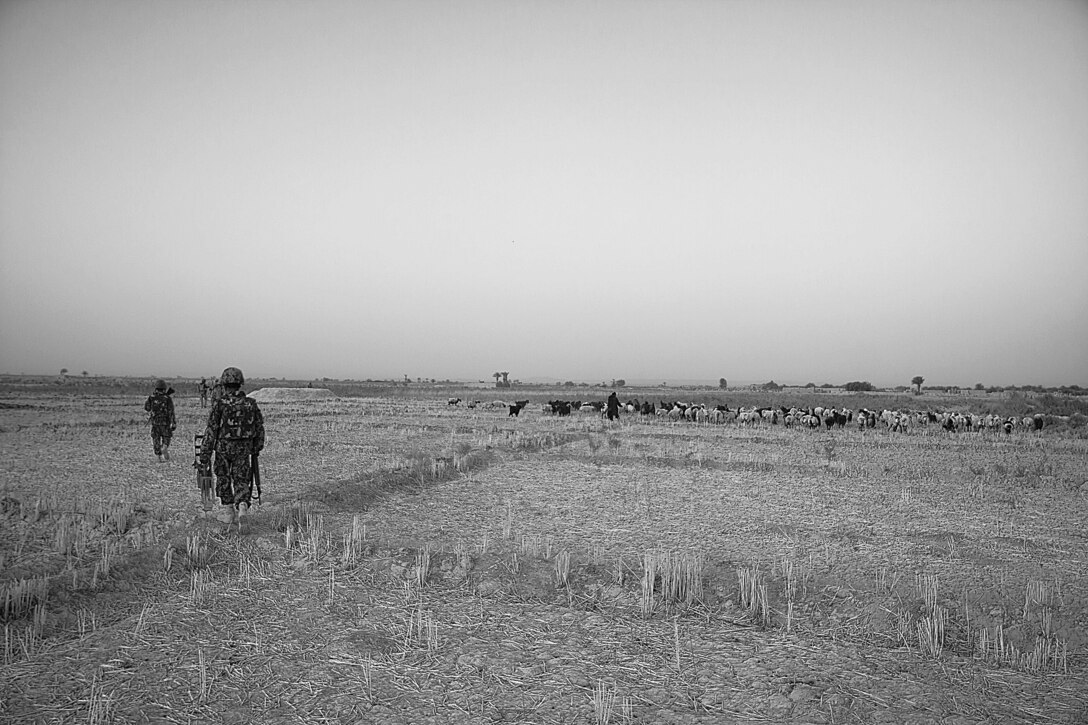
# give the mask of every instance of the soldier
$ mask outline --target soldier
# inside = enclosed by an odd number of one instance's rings
[[[222,395],[214,399],[208,417],[201,448],[199,464],[206,469],[211,463],[214,451],[214,471],[216,478],[216,493],[223,507],[219,517],[228,532],[231,525],[237,523],[240,533],[252,499],[253,459],[263,448],[265,440],[263,417],[256,401],[246,396],[241,387],[244,382],[242,371],[235,367],[227,367],[218,381],[222,386]]]
[[[151,434],[154,452],[160,462],[164,460],[169,460],[169,447],[173,432],[176,428],[176,421],[174,405],[164,380],[160,379],[156,381],[154,393],[146,400],[144,408],[148,412],[151,425]]]
[[[211,391],[211,402],[213,406],[223,394],[224,390],[222,382],[220,378],[216,378]]]
[[[202,378],[199,385],[199,390],[201,405],[202,409],[206,407],[208,402],[208,395],[209,387],[206,378]]]

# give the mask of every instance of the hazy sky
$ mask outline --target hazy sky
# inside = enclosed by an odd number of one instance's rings
[[[1088,4],[1080,0],[782,2],[752,1],[495,2],[40,0],[0,2],[0,372],[88,371],[93,374],[212,375],[233,364],[252,376],[489,378],[493,371],[558,380],[709,380],[905,384],[916,374],[933,384],[1088,384]]]

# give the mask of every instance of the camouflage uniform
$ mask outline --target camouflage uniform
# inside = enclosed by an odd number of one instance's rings
[[[173,432],[176,428],[176,421],[174,405],[172,400],[167,393],[165,383],[161,384],[145,402],[145,410],[150,414],[151,430],[151,436],[155,455],[161,457],[165,455],[168,461],[169,457],[168,450]]]
[[[243,505],[248,508],[252,498],[252,478],[251,455],[259,453],[264,448],[265,434],[263,418],[256,401],[247,397],[241,389],[223,389],[223,393],[211,406],[201,448],[201,460],[204,465],[210,463],[213,451],[215,455],[213,470],[216,476],[216,494],[223,505],[239,511]]]

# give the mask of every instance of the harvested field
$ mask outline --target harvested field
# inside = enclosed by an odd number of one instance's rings
[[[515,419],[501,409],[450,407],[441,399],[332,397],[262,401],[269,443],[261,458],[265,499],[246,534],[225,534],[202,512],[190,458],[204,412],[194,398],[180,398],[173,461],[160,465],[152,454],[140,397],[42,395],[0,397],[0,576],[4,638],[0,677],[0,720],[23,723],[228,722],[537,723],[1078,723],[1088,721],[1088,441],[1030,431],[1012,435],[786,430],[779,426],[698,425],[626,416],[614,425],[595,416],[555,419],[532,404]]]
[[[336,397],[331,391],[325,388],[297,388],[287,387],[283,388],[271,387],[265,387],[252,391],[249,396],[262,403],[267,402],[295,402],[330,399]]]

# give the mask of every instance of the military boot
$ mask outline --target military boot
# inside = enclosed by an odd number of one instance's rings
[[[163,458],[167,461],[171,460],[170,459],[169,453],[168,448],[169,450],[169,445],[167,444],[165,445],[164,445],[162,450],[163,452]]]
[[[233,505],[227,504],[222,507],[218,516],[219,521],[224,524],[223,534],[229,533],[231,527],[235,520],[235,509]]]
[[[245,503],[240,503],[237,507],[237,511],[235,520],[238,527],[238,533],[241,534],[245,533],[245,519],[248,513],[249,504]]]
[[[161,453],[158,453],[156,454],[158,462],[163,462],[163,457]]]

